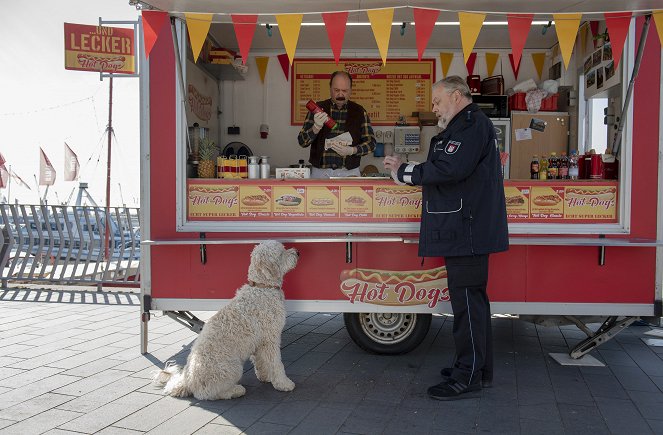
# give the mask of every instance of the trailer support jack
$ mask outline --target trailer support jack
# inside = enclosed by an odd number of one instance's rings
[[[572,349],[569,354],[572,359],[579,359],[600,345],[613,338],[621,331],[626,328],[638,319],[638,317],[625,317],[618,321],[618,316],[614,316],[608,317],[596,332],[592,332],[585,324],[575,317],[571,316],[564,316],[578,326],[588,337]]]
[[[192,331],[199,334],[202,330],[205,324],[205,322],[199,319],[189,311],[163,311],[166,315],[182,325],[186,327]]]

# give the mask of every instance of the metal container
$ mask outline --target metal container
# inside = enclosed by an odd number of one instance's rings
[[[260,175],[260,166],[258,158],[258,156],[249,156],[248,171],[248,178],[251,179],[257,179],[261,178]]]
[[[268,158],[268,156],[261,156],[260,159],[261,159],[260,164],[260,178],[263,179],[268,179],[270,176],[270,164]]]

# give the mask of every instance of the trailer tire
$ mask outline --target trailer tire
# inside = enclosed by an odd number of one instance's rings
[[[426,337],[431,323],[431,314],[399,313],[344,313],[344,320],[347,331],[354,342],[361,348],[371,353],[387,355],[397,355],[409,352],[416,348]]]

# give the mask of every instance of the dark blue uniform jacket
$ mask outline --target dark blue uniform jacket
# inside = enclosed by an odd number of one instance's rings
[[[508,233],[502,171],[494,126],[476,104],[470,104],[455,116],[449,123],[447,128],[432,139],[426,162],[415,165],[403,163],[398,171],[398,179],[413,185],[422,185],[423,199],[419,247],[419,255],[423,257],[442,256],[460,256],[495,253],[508,250]]]

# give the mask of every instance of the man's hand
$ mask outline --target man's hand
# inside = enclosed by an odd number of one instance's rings
[[[342,156],[349,156],[355,154],[356,149],[355,147],[346,145],[342,145],[338,143],[332,143],[331,148],[332,149],[338,154]]]
[[[327,114],[324,111],[320,111],[322,112],[315,113],[313,118],[314,120],[314,125],[317,130],[321,130],[324,124],[329,118]]]
[[[383,161],[383,164],[384,168],[390,171],[398,171],[398,168],[401,166],[402,162],[401,157],[397,155],[394,155],[390,156],[386,156]]]

